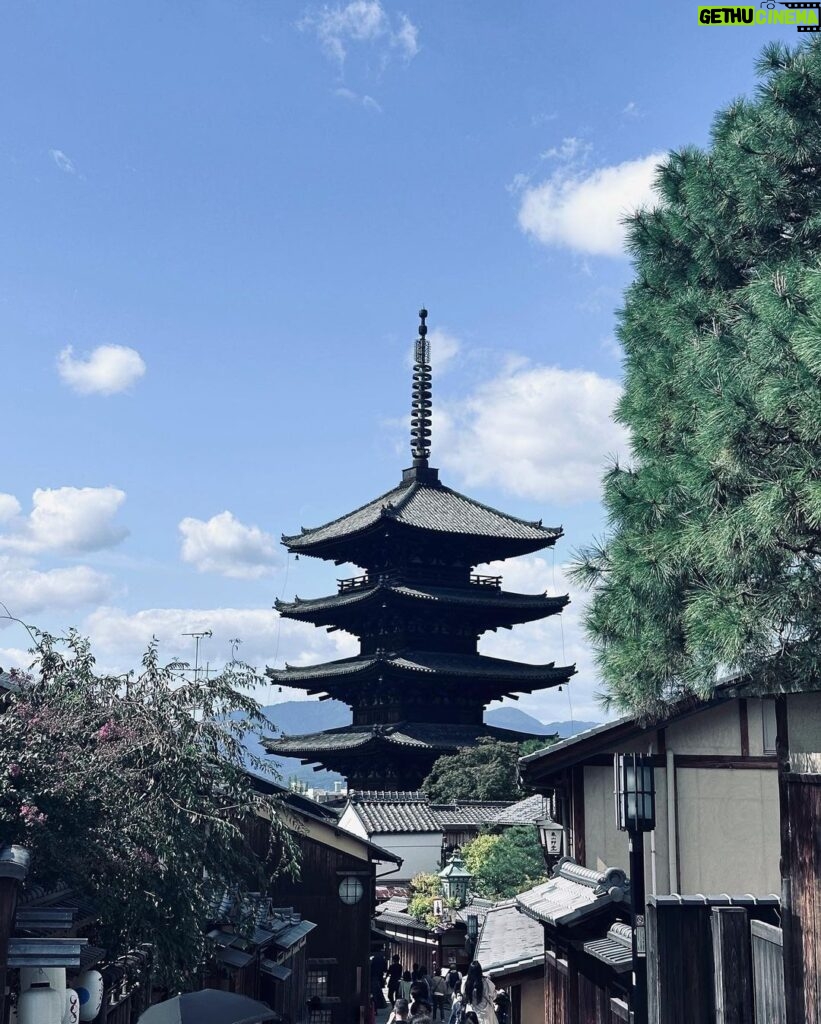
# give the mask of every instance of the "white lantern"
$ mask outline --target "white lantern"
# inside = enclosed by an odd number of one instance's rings
[[[55,991],[47,982],[34,982],[30,988],[21,994],[18,1005],[18,1014],[19,1024],[62,1024],[64,1005],[64,997],[62,993]]]
[[[20,969],[20,991],[23,992],[38,983],[48,983],[53,990],[64,993],[66,989],[66,973],[64,968],[29,967]]]
[[[78,1024],[80,1017],[80,1001],[79,996],[76,990],[70,988],[65,990],[65,1000],[62,1024]]]
[[[101,1008],[103,996],[103,979],[101,973],[95,970],[91,970],[80,975],[74,982],[74,987],[78,994],[80,1005],[79,1019],[84,1022],[93,1021],[97,1016]]]

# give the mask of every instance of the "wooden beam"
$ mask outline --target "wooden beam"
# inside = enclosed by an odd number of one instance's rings
[[[571,772],[572,813],[573,817],[573,846],[574,858],[578,864],[586,866],[584,793],[584,766],[580,765],[573,768]]]
[[[748,705],[746,698],[740,698],[738,702],[739,718],[740,744],[741,757],[749,757],[750,753],[749,736]]]
[[[747,911],[741,907],[720,907],[712,909],[711,920],[713,945],[716,1024],[748,1024],[754,1019],[753,1006],[750,936]]]

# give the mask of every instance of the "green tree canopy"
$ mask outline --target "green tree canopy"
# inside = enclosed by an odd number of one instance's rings
[[[155,645],[146,652],[141,671],[128,679],[97,674],[87,641],[72,633],[63,645],[47,635],[39,635],[33,674],[21,680],[18,692],[5,694],[0,702],[0,844],[19,843],[32,851],[31,881],[47,885],[59,879],[88,896],[100,910],[99,942],[114,957],[142,942],[153,943],[161,978],[171,985],[184,985],[206,956],[205,926],[214,918],[214,901],[229,890],[240,906],[245,893],[262,890],[279,871],[297,869],[289,833],[280,824],[277,799],[256,790],[244,767],[254,763],[241,741],[249,730],[258,734],[272,731],[253,699],[243,693],[256,684],[255,673],[237,662],[217,677],[188,681],[159,664]]]
[[[594,588],[586,623],[597,650],[608,696],[618,707],[653,716],[675,697],[708,690],[718,674],[734,669],[759,674],[764,682],[790,683],[821,671],[821,213],[821,46],[813,41],[792,51],[777,43],[765,49],[759,64],[761,82],[755,99],[739,99],[718,114],[707,151],[692,147],[671,154],[657,172],[658,206],[631,217],[628,240],[636,271],[620,316],[619,336],[625,351],[625,387],[616,416],[632,433],[632,463],[614,466],[605,477],[604,499],[612,530],[606,540],[579,553],[575,577]]]
[[[437,759],[428,776],[422,783],[422,788],[432,802],[447,802],[460,799],[487,800],[508,800],[513,802],[524,797],[526,793],[520,785],[518,777],[518,758],[537,749],[543,748],[556,740],[557,736],[549,736],[536,740],[525,741],[521,744],[501,742],[485,737],[475,746],[461,749],[455,755],[445,755]]]
[[[467,868],[474,877],[473,888],[479,895],[489,899],[507,899],[533,886],[546,879],[544,855],[535,826],[517,826],[505,830],[501,835],[482,834],[463,848],[463,857]]]

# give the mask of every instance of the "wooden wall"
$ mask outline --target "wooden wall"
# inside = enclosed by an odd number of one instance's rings
[[[792,962],[788,964],[786,973],[788,1017],[790,1024],[821,1024],[821,774],[787,774],[785,778],[789,885],[792,906],[784,926],[791,931],[790,955]]]

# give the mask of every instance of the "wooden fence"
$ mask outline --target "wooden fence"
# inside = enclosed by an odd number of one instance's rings
[[[783,938],[781,929],[761,921],[750,922],[755,1016],[755,1024],[784,1024],[786,1018],[783,953]]]

